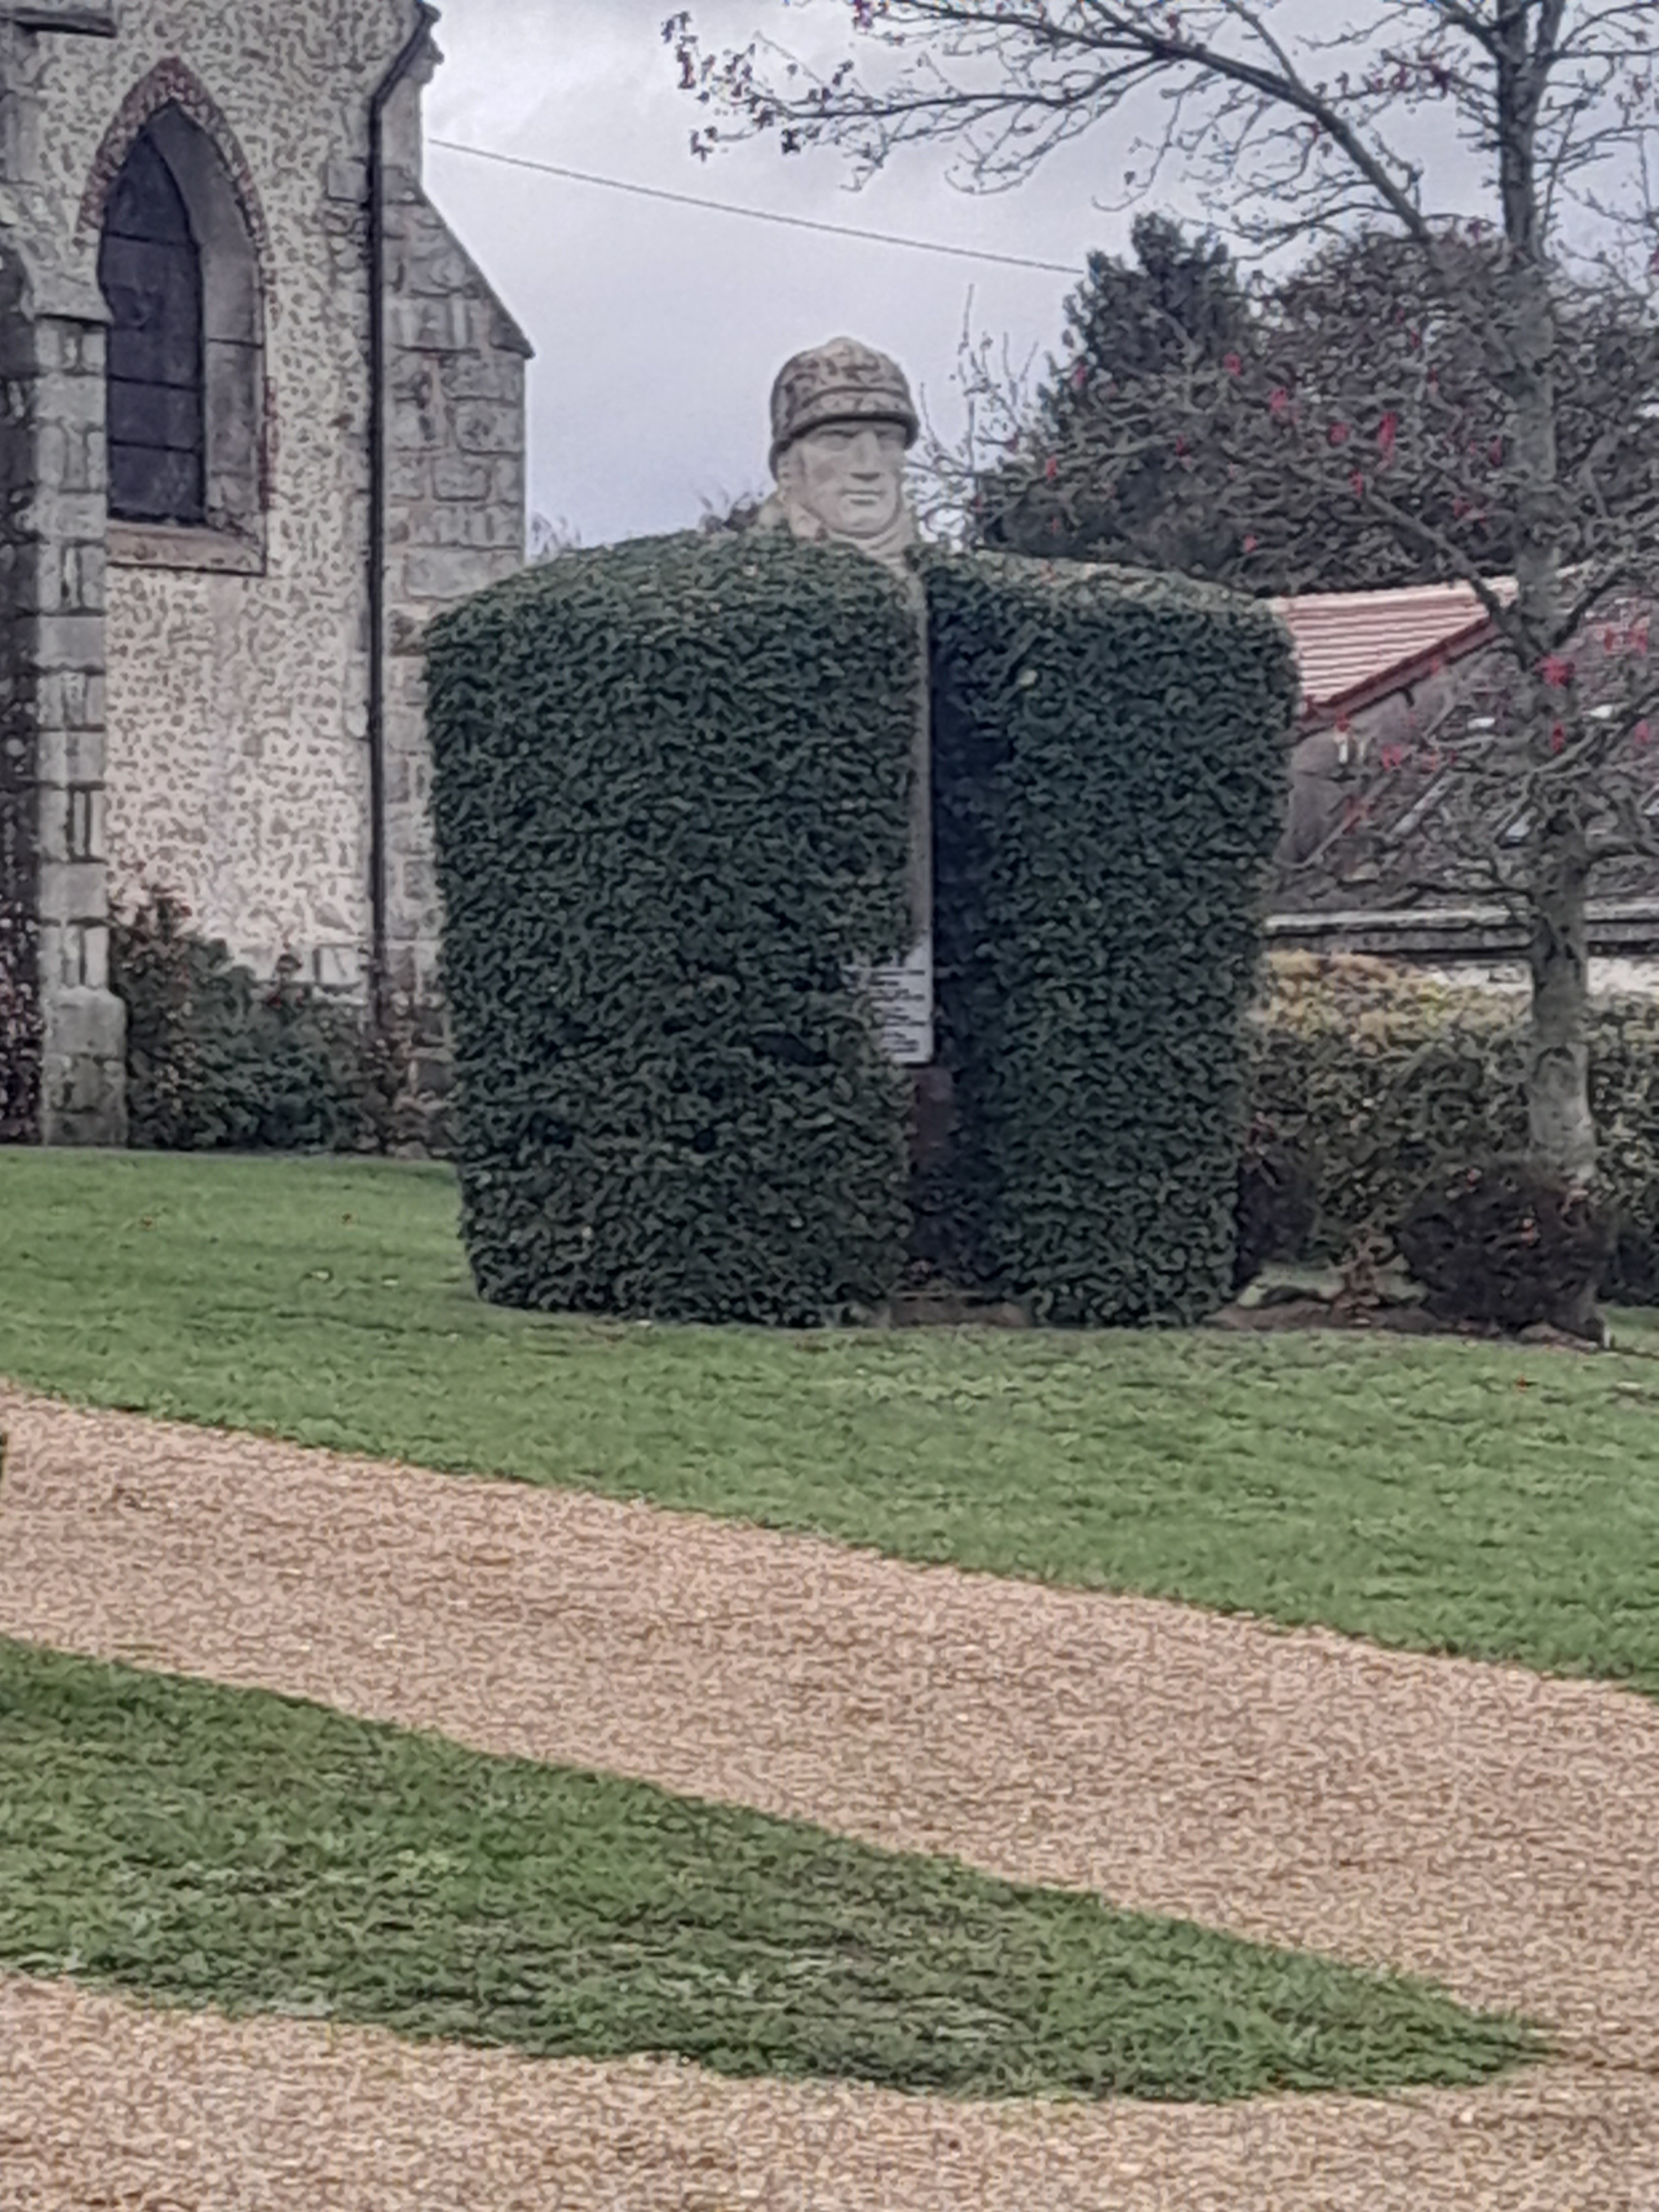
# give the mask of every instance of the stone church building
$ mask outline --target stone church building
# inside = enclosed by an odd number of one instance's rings
[[[183,896],[197,928],[267,975],[286,951],[325,987],[432,1000],[439,919],[428,839],[418,631],[433,612],[519,568],[524,558],[526,340],[422,191],[421,94],[439,58],[421,0],[0,0],[0,1136],[116,1144],[124,1137],[123,1009],[108,988],[108,918],[153,885]]]

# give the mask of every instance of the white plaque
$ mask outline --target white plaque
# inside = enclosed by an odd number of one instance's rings
[[[885,1052],[897,1065],[908,1066],[927,1065],[933,1059],[933,978],[931,937],[921,937],[903,962],[872,967],[860,978],[870,996]]]

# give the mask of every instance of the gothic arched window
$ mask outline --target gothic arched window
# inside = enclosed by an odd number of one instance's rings
[[[269,416],[264,362],[265,297],[262,249],[264,233],[251,177],[211,102],[170,64],[160,73],[177,94],[151,106],[136,132],[121,118],[123,151],[95,207],[101,230],[98,272],[110,313],[107,358],[110,558],[118,562],[256,570],[263,565]],[[135,99],[162,88],[145,83]]]
[[[203,259],[179,184],[149,130],[136,141],[109,195],[102,236],[98,276],[111,313],[107,354],[109,504],[113,517],[144,522],[201,523],[208,508]]]

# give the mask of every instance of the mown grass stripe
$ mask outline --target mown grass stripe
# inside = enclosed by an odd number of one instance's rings
[[[1266,2092],[1479,2083],[1544,2051],[1541,2039],[1521,2021],[1469,2013],[1431,1985],[1249,1943],[1186,1923],[1114,1911],[1092,1897],[998,1881],[945,1860],[884,1852],[817,1830],[609,1778],[501,1759],[274,1695],[136,1672],[0,1640],[0,1964],[37,1976],[69,1976],[185,2006],[296,2013],[551,2057],[677,2053],[726,2075],[850,2078],[903,2089],[997,2097],[1036,2093],[1219,2101]]]
[[[1659,1695],[1659,1346],[1650,1322],[1632,1353],[1594,1358],[1452,1343],[1328,1338],[1246,1342],[1214,1334],[771,1333],[602,1326],[491,1310],[472,1296],[456,1234],[456,1190],[445,1169],[319,1160],[67,1154],[0,1152],[0,1375],[73,1398],[457,1470],[495,1473],[819,1533],[902,1558],[1167,1596],[1291,1623],[1318,1622],[1385,1644],[1609,1678]]]

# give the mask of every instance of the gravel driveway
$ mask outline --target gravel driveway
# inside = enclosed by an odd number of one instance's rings
[[[241,2207],[571,2207],[571,2212],[981,2207],[1127,2212],[1159,2208],[1534,2207],[1552,2212],[1659,2211],[1659,1705],[1614,1688],[1370,1647],[1142,1599],[1053,1590],[581,1495],[450,1477],[1,1393],[0,1634],[313,1698],[371,1717],[434,1728],[482,1749],[611,1770],[896,1846],[949,1853],[996,1875],[1093,1888],[1116,1903],[1437,1978],[1469,2004],[1520,2008],[1552,2030],[1560,2059],[1489,2091],[1268,2100],[1243,2107],[970,2106],[849,2087],[725,2082],[683,2066],[547,2064],[293,2022],[149,2014],[118,1999],[0,1978],[0,2202],[8,2212],[241,2212]]]

